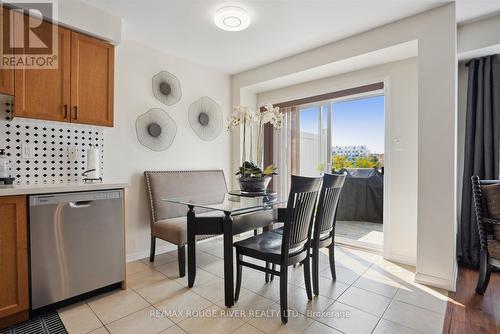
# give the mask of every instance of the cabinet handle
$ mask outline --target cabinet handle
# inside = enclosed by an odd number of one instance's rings
[[[74,119],[77,120],[78,118],[78,107],[76,106],[74,106],[75,116],[74,114]]]
[[[68,106],[66,103],[64,106],[64,118],[66,119],[68,116]]]

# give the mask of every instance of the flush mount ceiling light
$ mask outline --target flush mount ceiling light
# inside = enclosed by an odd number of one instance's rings
[[[246,29],[250,24],[250,16],[247,11],[242,8],[234,6],[226,6],[217,10],[214,16],[214,22],[216,26],[223,30],[230,31],[240,31]]]

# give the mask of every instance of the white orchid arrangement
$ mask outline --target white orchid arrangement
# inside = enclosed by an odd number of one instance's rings
[[[258,123],[262,126],[267,123],[271,123],[275,129],[281,129],[282,114],[279,107],[275,107],[271,104],[267,104],[266,106],[265,104],[264,110],[259,109],[255,114]]]
[[[228,119],[228,130],[231,130],[238,126],[243,126],[243,141],[242,162],[242,166],[244,166],[246,162],[246,143],[247,127],[250,127],[250,138],[251,142],[250,149],[250,156],[252,156],[254,142],[252,139],[254,127],[256,125],[257,137],[257,166],[262,166],[263,154],[263,132],[265,124],[271,124],[276,129],[280,129],[283,115],[280,111],[279,107],[275,107],[271,104],[268,104],[254,112],[247,107],[243,106],[234,106],[231,114]],[[272,165],[265,168],[264,170],[271,170],[274,174],[277,168],[273,165]]]
[[[228,125],[228,130],[231,130],[237,126],[241,124],[245,124],[244,125],[252,123],[254,118],[254,114],[250,111],[248,107],[244,106],[234,106],[233,111],[230,115],[228,119],[229,124]]]

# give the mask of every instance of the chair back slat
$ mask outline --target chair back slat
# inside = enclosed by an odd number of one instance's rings
[[[325,174],[323,177],[323,182],[318,202],[315,220],[314,234],[314,239],[319,239],[319,237],[327,234],[334,229],[336,214],[342,188],[344,184],[347,173],[339,174]]]
[[[282,256],[288,257],[289,251],[301,250],[307,244],[310,239],[310,235],[312,218],[321,183],[321,178],[304,177],[292,175],[290,194],[288,199],[287,212],[283,233]]]

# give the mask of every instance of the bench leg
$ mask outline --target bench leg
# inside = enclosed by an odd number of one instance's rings
[[[156,237],[152,236],[151,237],[151,243],[150,256],[149,260],[150,262],[154,262],[155,254]]]

